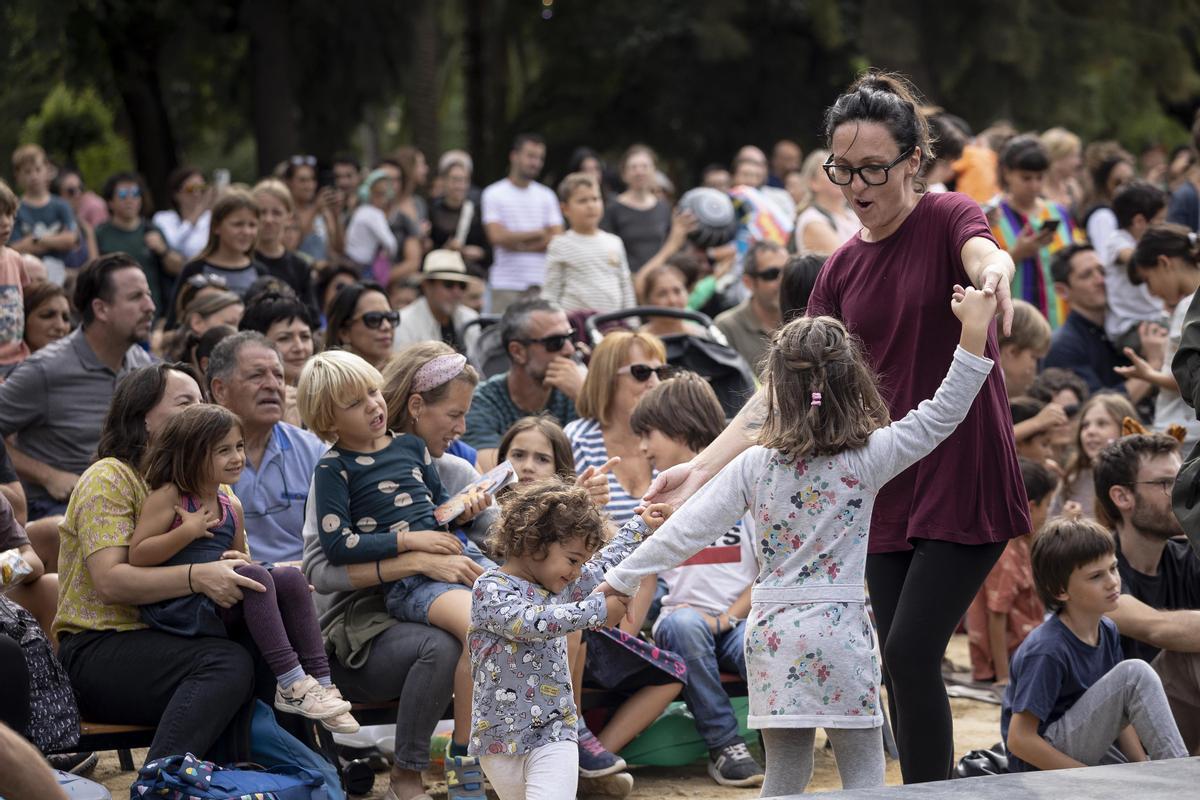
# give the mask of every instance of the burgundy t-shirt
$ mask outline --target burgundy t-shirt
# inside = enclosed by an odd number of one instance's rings
[[[863,341],[894,421],[933,395],[948,371],[962,326],[949,307],[953,284],[970,285],[961,260],[961,248],[973,236],[995,241],[977,203],[959,193],[925,194],[897,231],[880,242],[864,242],[856,235],[831,256],[818,277],[806,310],[809,315],[825,314],[838,318]],[[999,542],[1031,532],[1028,504],[1020,473],[1002,370],[994,367],[961,426],[929,455],[888,483],[878,495],[872,520],[869,553],[909,550],[911,539],[934,539],[970,544]],[[985,356],[1000,361],[994,323],[988,335]]]

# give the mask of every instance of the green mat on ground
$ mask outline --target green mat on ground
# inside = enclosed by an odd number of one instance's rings
[[[655,722],[621,751],[620,755],[631,765],[662,766],[667,767],[687,765],[708,756],[708,749],[696,729],[693,717],[683,702],[673,702]],[[749,741],[755,739],[758,733],[747,728],[748,697],[733,697],[730,701],[738,722],[740,734]]]

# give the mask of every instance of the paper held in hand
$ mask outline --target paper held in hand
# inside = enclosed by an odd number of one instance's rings
[[[506,460],[489,471],[449,500],[436,508],[434,514],[436,521],[440,524],[446,524],[458,517],[466,508],[469,495],[481,491],[494,496],[502,489],[516,481],[515,469],[511,463]]]
[[[20,554],[19,550],[14,548],[0,553],[0,593],[5,592],[19,584],[32,570],[29,565]]]

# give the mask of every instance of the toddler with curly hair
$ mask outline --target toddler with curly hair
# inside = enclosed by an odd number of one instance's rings
[[[470,754],[475,755],[500,799],[574,795],[578,778],[577,713],[566,654],[566,637],[570,632],[617,624],[629,601],[593,593],[606,570],[617,565],[672,513],[669,506],[654,504],[628,522],[602,550],[606,523],[584,489],[551,479],[516,487],[503,500],[503,515],[490,534],[488,546],[505,564],[485,571],[475,582],[468,645],[474,677]]]

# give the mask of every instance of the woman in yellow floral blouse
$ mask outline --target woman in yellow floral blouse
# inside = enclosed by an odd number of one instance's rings
[[[70,677],[85,718],[110,723],[155,725],[157,729],[146,760],[188,752],[204,758],[251,696],[256,666],[249,651],[234,641],[216,637],[185,638],[149,629],[139,619],[138,605],[200,592],[226,608],[241,598],[243,591],[264,590],[262,586],[234,572],[232,561],[166,567],[136,568],[127,563],[128,544],[148,489],[137,469],[148,438],[178,411],[203,400],[195,373],[187,366],[160,364],[139,369],[125,377],[116,389],[104,427],[95,462],[78,481],[60,528],[60,593],[53,631],[59,642],[59,656]]]

